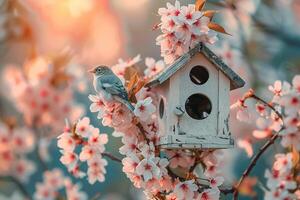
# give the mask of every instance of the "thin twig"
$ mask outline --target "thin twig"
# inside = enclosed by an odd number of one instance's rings
[[[258,153],[253,157],[249,165],[243,173],[242,177],[239,180],[236,186],[235,187],[233,194],[234,196],[234,200],[238,200],[239,190],[240,187],[244,180],[250,173],[255,166],[257,162],[259,159],[268,148],[269,147],[273,144],[274,144],[275,140],[279,137],[279,132],[275,134],[260,148],[260,149]]]
[[[144,138],[147,142],[149,144],[150,141],[147,137],[147,131],[145,131],[145,130],[140,122],[139,122],[135,125],[138,127]]]
[[[284,129],[284,124],[283,124],[282,128],[275,134],[260,148],[258,153],[253,157],[252,158],[250,163],[243,173],[243,174],[236,185],[233,192],[234,200],[238,200],[239,190],[239,189],[245,178],[249,175],[259,159],[269,147],[273,144],[274,144],[275,140],[279,137],[279,133]],[[252,98],[262,103],[267,106],[275,112],[276,114],[282,121],[283,123],[283,116],[270,104],[264,100],[254,94],[253,90],[250,89],[244,98],[244,101],[250,98]]]
[[[114,161],[119,162],[121,163],[122,161],[123,160],[113,155],[109,152],[105,152],[103,153],[102,154],[102,155],[109,158]]]

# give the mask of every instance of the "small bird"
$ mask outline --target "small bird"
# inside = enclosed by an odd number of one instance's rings
[[[114,73],[109,67],[105,66],[98,66],[91,70],[88,71],[92,73],[93,73],[94,77],[93,84],[95,91],[101,94],[106,101],[110,101],[115,100],[125,105],[130,111],[134,111],[134,107],[129,101],[128,94],[122,82]]]

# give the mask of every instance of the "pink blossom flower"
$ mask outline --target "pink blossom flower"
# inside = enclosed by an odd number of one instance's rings
[[[59,137],[58,135],[58,140],[57,144],[59,148],[63,149],[65,151],[71,152],[75,149],[76,143],[70,132],[66,132],[62,133]]]
[[[101,153],[104,152],[105,148],[104,145],[107,144],[108,140],[108,138],[107,134],[101,133],[100,135],[99,130],[98,128],[91,127],[91,135],[89,136],[88,141],[89,145],[96,147]]]
[[[279,171],[278,170],[274,170],[271,172],[268,170],[266,170],[265,173],[265,178],[267,178],[267,184],[268,188],[272,189],[277,188],[280,184],[281,180]]]
[[[294,90],[296,90],[299,94],[300,92],[300,75],[296,75],[296,77],[295,75],[292,81],[293,86]]]
[[[61,170],[57,169],[53,169],[52,171],[48,171],[44,172],[44,180],[45,184],[49,185],[54,190],[58,190],[63,187],[64,183],[63,174]]]
[[[179,10],[181,10],[180,3],[178,0],[176,0],[175,3],[174,7],[171,3],[167,2],[166,6],[168,7],[166,8],[159,8],[158,13],[160,15],[164,18],[163,19],[167,17],[173,16],[177,16],[179,15],[181,11]]]
[[[138,139],[135,137],[123,137],[122,140],[123,144],[124,144],[119,150],[120,153],[124,155],[136,154],[136,152],[138,148]]]
[[[76,153],[65,151],[61,151],[62,155],[60,159],[61,162],[69,168],[72,168],[77,164],[78,160],[78,155]]]
[[[36,184],[36,191],[34,195],[35,199],[38,200],[54,200],[56,196],[56,192],[51,188],[51,186],[41,183],[37,183],[39,184]]]
[[[199,200],[218,200],[220,198],[220,194],[219,190],[214,188],[215,189],[207,189],[202,192],[199,196]]]
[[[231,110],[236,109],[237,109],[237,113],[236,115],[238,120],[244,122],[248,122],[249,124],[249,118],[250,120],[251,116],[248,110],[246,105],[245,104],[244,100],[238,100],[236,103],[232,104],[230,108]]]
[[[106,171],[105,166],[107,165],[107,161],[99,156],[96,156],[92,158],[94,159],[89,159],[88,162],[88,166],[89,166],[87,174],[88,174],[88,180],[90,184],[94,184],[96,181],[103,182],[104,182],[105,178]]]
[[[22,153],[27,153],[32,151],[35,145],[34,146],[35,140],[35,138],[33,134],[29,129],[25,128],[16,128],[15,130],[14,128],[14,133],[12,136],[12,143],[14,150],[14,151]]]
[[[154,105],[152,103],[152,99],[149,97],[143,100],[138,101],[136,105],[135,106],[134,112],[135,116],[139,117],[142,121],[147,121],[155,111],[156,109]]]
[[[134,173],[136,169],[136,168],[140,162],[140,159],[134,154],[130,154],[130,155],[122,159],[123,169],[124,172],[127,173]]]
[[[189,24],[190,25],[194,24],[201,16],[202,18],[202,13],[198,11],[196,11],[195,6],[196,5],[190,4],[187,6],[183,6],[181,7],[181,11],[179,15],[178,14],[178,19]]]
[[[12,172],[11,172],[13,176],[18,179],[22,182],[27,182],[29,181],[29,177],[36,171],[36,167],[34,163],[33,162],[23,158],[17,160],[16,161],[12,167]]]
[[[68,200],[87,200],[88,198],[87,194],[81,191],[80,192],[81,186],[78,184],[73,184],[70,179],[67,178],[64,182],[65,182],[66,194]]]
[[[253,153],[253,149],[252,144],[248,138],[248,140],[246,139],[239,139],[237,142],[238,147],[239,147],[245,150],[247,154],[248,157],[252,157]]]
[[[76,125],[76,131],[75,129],[76,134],[85,138],[88,138],[91,133],[90,119],[86,117],[84,117],[84,118],[78,121]]]
[[[224,181],[224,178],[220,176],[214,178],[210,178],[209,182],[210,180],[210,185],[212,188],[216,188],[222,185]]]
[[[281,100],[280,98],[279,103],[280,105],[285,107],[285,114],[290,115],[296,114],[300,108],[300,94],[298,94],[291,92],[293,93],[290,93],[281,97]]]
[[[270,129],[270,125],[272,124],[272,120],[270,119],[266,119],[261,117],[256,120],[256,123],[257,127],[261,130],[254,130],[253,132],[253,136],[260,139],[265,138],[271,135],[272,135],[272,129]]]
[[[271,92],[273,92],[274,95],[278,97],[279,97],[285,94],[289,91],[291,86],[290,85],[289,83],[285,82],[282,83],[282,82],[278,80],[276,81],[275,81],[273,86],[271,85],[268,87]]]
[[[290,133],[286,135],[283,135],[281,142],[281,144],[282,146],[288,148],[286,147],[290,147],[292,146],[298,150],[300,150],[300,136],[299,132],[295,132],[297,133]]]
[[[289,154],[276,154],[275,157],[276,160],[275,161],[273,167],[275,170],[284,172],[289,171],[291,170],[293,165],[292,160],[292,153],[287,153]]]
[[[147,57],[145,60],[145,63],[147,67],[145,71],[144,72],[145,76],[148,77],[152,77],[159,73],[161,71],[165,68],[165,65],[163,61],[161,60],[157,61],[157,62],[152,58]]]
[[[190,181],[181,182],[176,185],[174,189],[174,193],[176,196],[176,197],[178,200],[193,199],[194,195],[194,191],[195,193],[198,189],[198,187],[194,182],[194,180],[188,180]]]
[[[113,66],[112,67],[113,72],[122,80],[124,81],[124,77],[126,68],[132,66],[141,61],[140,55],[137,55],[137,56],[131,59],[129,59],[126,61],[122,60],[124,59],[119,59],[117,64]]]
[[[96,95],[88,95],[89,99],[93,102],[90,106],[90,111],[93,112],[99,112],[98,117],[101,118],[103,117],[104,109],[105,109],[105,105],[103,100],[100,96]]]
[[[80,170],[80,166],[77,162],[77,164],[72,167],[74,168],[69,167],[69,169],[68,169],[71,174],[75,177],[78,178],[82,178],[86,176],[86,173]]]
[[[208,177],[215,177],[219,175],[220,175],[220,169],[218,169],[217,165],[209,162],[208,161],[206,169],[204,173],[205,176]]]
[[[158,178],[160,174],[160,170],[158,166],[155,163],[154,158],[150,157],[151,158],[146,158],[139,162],[138,166],[136,168],[136,173],[141,176],[143,177],[144,181],[146,181],[146,182],[153,178]]]
[[[97,155],[99,152],[99,154],[102,152],[98,151],[99,150],[95,147],[90,145],[85,145],[82,149],[80,154],[79,157],[80,161],[86,161],[91,159]]]
[[[190,154],[181,150],[171,150],[173,151],[168,151],[166,152],[169,158],[170,164],[169,166],[172,168],[182,167],[183,168],[187,168],[193,165],[194,161],[194,158],[193,158],[189,155]]]

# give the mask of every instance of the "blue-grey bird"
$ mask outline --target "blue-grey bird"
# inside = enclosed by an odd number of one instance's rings
[[[129,102],[128,94],[122,82],[113,72],[109,67],[105,66],[99,66],[95,68],[89,71],[89,72],[93,73],[94,77],[93,84],[95,91],[101,94],[103,98],[107,101],[110,101],[115,100],[125,105],[129,110],[133,111],[134,109],[133,105]]]

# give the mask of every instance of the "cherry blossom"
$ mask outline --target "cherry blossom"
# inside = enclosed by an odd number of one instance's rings
[[[146,181],[146,182],[153,178],[158,178],[160,174],[160,171],[158,167],[155,163],[155,162],[154,158],[153,158],[149,157],[151,158],[146,158],[139,162],[139,163],[136,168],[136,170],[137,174],[143,177],[144,181]]]
[[[64,181],[64,183],[66,190],[66,195],[68,200],[86,200],[88,199],[87,194],[81,191],[80,192],[81,186],[80,184],[73,184],[71,180],[68,178],[67,177]]]
[[[145,121],[147,121],[155,111],[156,109],[154,105],[152,103],[152,99],[149,97],[148,97],[145,99],[137,102],[134,112],[135,116],[136,116],[140,118],[140,120]]]
[[[59,192],[63,189],[66,191],[67,199],[75,200],[80,199],[84,200],[87,199],[87,195],[84,192],[80,191],[80,186],[77,184],[73,184],[70,179],[65,177],[60,169],[55,168],[51,170],[49,170],[44,172],[43,177],[43,182],[39,183],[36,184],[36,190],[34,194],[34,199],[39,200],[53,200],[58,198],[62,198],[62,194]]]
[[[113,66],[112,67],[113,72],[118,76],[119,76],[120,79],[124,81],[124,77],[126,68],[130,67],[141,61],[141,59],[140,55],[135,56],[134,58],[130,59],[124,61],[124,60],[120,58],[118,61],[118,64],[117,64]]]
[[[208,190],[204,190],[199,196],[199,199],[202,200],[218,200],[220,196],[220,194],[219,190],[215,189],[206,189]]]
[[[104,182],[105,178],[104,176],[106,173],[106,171],[105,166],[107,165],[107,161],[100,156],[95,156],[91,158],[93,159],[89,159],[88,161],[88,165],[89,167],[87,172],[88,176],[88,180],[90,184],[94,184],[96,181],[103,182]]]
[[[251,157],[253,154],[253,149],[251,141],[248,139],[239,139],[237,142],[238,147],[244,149],[246,152],[248,157]]]
[[[158,13],[161,17],[161,27],[162,34],[158,36],[156,40],[157,44],[161,47],[161,56],[163,57],[166,64],[170,64],[182,55],[199,42],[210,43],[214,43],[217,39],[215,34],[208,28],[209,18],[203,15],[203,13],[195,10],[195,5],[191,4],[184,6],[180,6],[180,2],[176,1],[174,6],[167,2],[167,8],[159,8]]]
[[[4,77],[10,77],[9,79],[5,78],[6,82],[10,88],[14,88],[9,93],[12,100],[18,111],[24,115],[24,119],[27,124],[34,124],[39,127],[46,127],[51,128],[50,134],[54,134],[64,126],[63,122],[65,118],[70,118],[74,119],[83,114],[81,106],[75,105],[72,88],[71,75],[66,72],[60,75],[65,77],[64,79],[58,76],[54,66],[56,61],[55,59],[48,59],[42,56],[31,59],[22,66],[27,71],[19,69],[17,66],[7,66],[4,72]],[[71,64],[66,63],[66,68]]]
[[[22,182],[28,182],[30,177],[36,170],[36,164],[30,161],[27,157],[29,153],[33,152],[35,145],[35,137],[32,131],[25,127],[10,127],[6,124],[0,123],[0,163],[1,161],[0,170],[0,174],[7,176],[12,176],[21,181]]]
[[[292,155],[293,154],[290,153],[286,154],[276,154],[275,156],[275,160],[272,171],[266,170],[265,175],[267,179],[267,185],[269,189],[265,194],[265,198],[282,199],[294,199],[296,195],[291,192],[290,191],[295,189],[297,186],[296,182],[292,177],[292,171],[293,167],[292,160]]]
[[[76,177],[83,178],[86,174],[90,184],[93,184],[97,181],[103,182],[105,180],[104,176],[106,172],[105,167],[107,165],[107,161],[102,157],[102,153],[104,153],[105,149],[104,145],[108,142],[107,134],[101,133],[98,128],[93,127],[90,123],[90,118],[84,117],[76,122],[75,126],[74,124],[75,129],[71,129],[67,123],[65,130],[58,138],[58,147],[62,149],[60,152],[62,153],[60,160],[68,169],[71,174]],[[88,168],[86,173],[80,170],[80,166],[86,161]],[[78,154],[76,149],[80,149]]]
[[[79,120],[79,121],[76,125],[76,134],[77,134],[82,137],[87,138],[90,136],[91,127],[90,126],[90,119],[86,117],[82,118],[84,119]]]
[[[244,100],[240,100],[242,99],[239,100],[235,103],[231,105],[230,109],[232,110],[237,109],[237,113],[236,115],[238,120],[244,122],[249,122],[249,120],[251,117],[251,115],[245,104]]]
[[[190,181],[181,182],[176,185],[174,189],[174,194],[175,194],[177,199],[181,200],[190,199],[194,199],[195,192],[194,194],[194,192],[198,190],[198,186],[195,184],[193,180],[188,180]]]
[[[161,60],[160,60],[156,62],[153,58],[148,57],[146,58],[145,59],[145,63],[147,67],[144,72],[145,76],[148,77],[152,77],[159,73],[161,71],[165,68],[165,65],[163,61]]]

